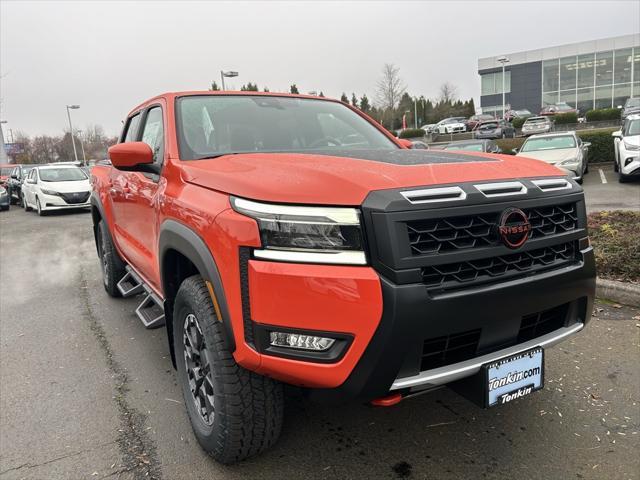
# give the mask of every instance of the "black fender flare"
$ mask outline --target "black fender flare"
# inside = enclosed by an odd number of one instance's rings
[[[96,192],[92,191],[90,198],[90,202],[92,206],[92,217],[94,238],[97,252],[99,256],[98,242],[99,228],[99,223],[93,213],[93,206],[97,210],[99,215],[101,219],[107,223],[107,219],[106,219],[103,206],[101,200]],[[110,231],[108,235],[111,235]],[[106,229],[109,230],[109,228]]]
[[[186,257],[193,263],[203,278],[211,283],[222,316],[221,321],[230,353],[234,353],[236,346],[228,306],[220,274],[212,254],[202,238],[190,228],[174,220],[165,220],[160,227],[158,251],[158,258],[163,291],[165,295],[168,290],[165,279],[164,264],[165,256],[169,250],[174,250]],[[166,322],[172,357],[174,357],[172,334],[173,327],[172,322],[172,299],[165,298],[165,318],[171,321]]]

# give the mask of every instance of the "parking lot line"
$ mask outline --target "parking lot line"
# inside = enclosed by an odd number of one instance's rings
[[[605,175],[602,169],[599,169],[599,172],[602,183],[605,184],[607,183],[607,180]]]

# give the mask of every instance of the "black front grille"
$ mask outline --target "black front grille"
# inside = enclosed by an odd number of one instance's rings
[[[552,332],[564,326],[566,319],[569,304],[565,304],[560,306],[525,316],[522,319],[518,337],[518,344]]]
[[[421,371],[428,370],[464,361],[474,357],[478,349],[481,331],[480,329],[476,329],[460,333],[429,339],[424,341],[421,363]]]
[[[406,223],[412,255],[433,255],[447,252],[498,245],[500,241],[497,234],[497,223],[502,211],[492,213],[408,221]],[[531,225],[530,239],[540,238],[574,230],[578,225],[578,217],[575,203],[556,205],[523,209],[528,218]]]
[[[59,194],[62,198],[67,204],[77,204],[86,203],[89,197],[90,192],[76,192],[74,193],[61,193]]]
[[[421,360],[421,371],[429,370],[465,361],[474,358],[479,355],[487,354],[525,342],[552,332],[565,326],[569,304],[564,304],[553,308],[523,316],[521,320],[518,337],[489,348],[479,349],[482,330],[477,329],[430,339],[424,341]]]
[[[488,283],[495,281],[503,281],[512,277],[522,276],[548,269],[554,269],[575,260],[577,252],[575,241],[552,246],[488,258],[429,266],[422,268],[422,280],[428,288],[446,290],[454,289],[474,284]]]

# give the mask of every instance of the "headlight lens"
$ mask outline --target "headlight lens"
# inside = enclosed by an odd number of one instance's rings
[[[42,193],[45,194],[54,196],[58,196],[59,194],[58,192],[41,188]]]
[[[366,261],[363,245],[359,211],[353,208],[298,206],[282,205],[261,203],[239,198],[231,197],[231,203],[234,210],[257,220],[260,231],[263,249],[254,251],[255,257],[267,259],[298,262],[365,265]]]
[[[572,159],[568,159],[561,162],[560,165],[568,165],[575,164],[579,162],[577,158],[570,158]]]
[[[640,150],[640,146],[631,144],[624,141],[625,150],[634,151]]]

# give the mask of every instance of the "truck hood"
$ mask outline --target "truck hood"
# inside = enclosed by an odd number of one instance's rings
[[[375,190],[429,186],[475,181],[487,181],[531,177],[564,176],[562,171],[545,163],[513,156],[472,152],[467,153],[417,150],[365,151],[345,151],[331,155],[311,153],[256,153],[227,155],[212,159],[179,161],[183,180],[192,184],[246,198],[269,202],[346,205],[356,206],[361,204],[369,192]]]
[[[538,151],[524,152],[518,153],[518,157],[522,157],[539,160],[553,164],[566,160],[574,158],[578,155],[578,149],[574,148],[565,148],[561,149],[543,150]]]

